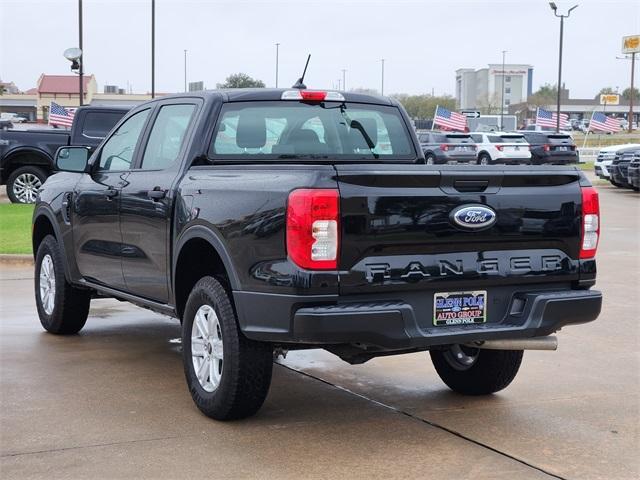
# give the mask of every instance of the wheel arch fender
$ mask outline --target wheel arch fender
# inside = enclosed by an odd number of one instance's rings
[[[56,218],[55,214],[47,204],[39,204],[34,211],[32,223],[32,245],[34,261],[37,255],[38,248],[42,241],[47,235],[52,234],[58,243],[60,247],[61,254],[63,258],[65,267],[64,273],[67,281],[71,282],[70,273],[70,266],[68,260],[67,250],[65,247],[63,236]]]
[[[220,234],[208,225],[198,224],[186,228],[179,237],[175,245],[172,263],[172,284],[177,314],[181,316],[181,306],[184,302],[184,294],[178,284],[178,271],[180,259],[183,258],[189,245],[197,241],[204,242],[213,250],[219,259],[225,272],[228,283],[228,287],[233,290],[237,290],[241,289],[239,277],[235,268],[230,254]]]
[[[50,170],[54,169],[54,161],[52,156],[46,151],[36,147],[17,147],[7,152],[6,152],[2,159],[3,180],[6,180],[12,171],[23,166],[27,166],[31,165],[36,166],[43,166]],[[15,168],[8,168],[14,163],[14,159],[23,156],[28,157],[26,156],[34,157],[40,160],[38,163],[26,163],[22,165],[18,163]]]

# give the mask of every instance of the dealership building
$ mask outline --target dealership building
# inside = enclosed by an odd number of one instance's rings
[[[79,77],[75,75],[54,75],[42,74],[37,81],[36,87],[21,93],[11,82],[2,82],[6,93],[0,94],[0,112],[10,112],[24,115],[31,121],[46,123],[51,102],[54,102],[64,107],[79,107]],[[138,94],[128,93],[123,89],[106,85],[103,93],[98,92],[98,87],[95,76],[88,74],[83,76],[83,104],[88,104],[102,106],[133,106],[152,98],[150,94]]]
[[[533,71],[533,66],[526,64],[505,64],[503,69],[503,64],[489,64],[487,68],[478,69],[468,68],[463,68],[456,70],[456,98],[458,108],[464,110],[477,110],[490,108],[499,109],[502,102],[502,89],[504,84],[504,108],[506,114],[510,105],[525,102],[532,93]]]

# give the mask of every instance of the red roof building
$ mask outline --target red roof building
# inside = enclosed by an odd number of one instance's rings
[[[46,93],[51,94],[78,94],[79,86],[79,80],[77,75],[48,75],[42,74],[38,81],[37,89],[40,94]],[[83,78],[83,88],[85,95],[90,90],[92,82],[95,83],[94,75],[85,75]]]

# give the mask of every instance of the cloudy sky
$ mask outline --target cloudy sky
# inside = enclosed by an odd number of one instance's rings
[[[546,0],[474,1],[441,0],[437,1],[372,0],[274,1],[156,0],[156,91],[173,92],[184,90],[184,49],[188,49],[187,81],[203,80],[210,89],[231,73],[242,71],[275,86],[275,43],[280,42],[280,86],[292,85],[301,72],[307,52],[313,54],[305,83],[311,88],[335,87],[345,68],[347,88],[363,87],[380,89],[380,59],[385,58],[385,93],[455,93],[455,69],[462,67],[482,68],[489,63],[501,63],[501,50],[507,50],[507,63],[527,63],[534,66],[534,87],[556,81],[559,20],[554,17]],[[620,60],[621,36],[640,33],[640,9],[638,0],[556,0],[562,11],[580,2],[565,24],[565,55],[563,78],[573,97],[591,97],[603,86],[626,88],[629,83],[630,61]],[[77,0],[0,0],[0,77],[5,81],[13,81],[23,90],[34,86],[40,73],[69,74],[69,63],[61,56],[65,48],[78,45]],[[130,85],[135,93],[150,91],[150,0],[84,0],[84,35],[85,71],[95,74],[101,91],[104,84]]]

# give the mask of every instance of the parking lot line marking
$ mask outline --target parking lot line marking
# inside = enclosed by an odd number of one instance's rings
[[[289,370],[318,381],[335,388],[392,411],[448,433],[469,442],[493,452],[530,468],[538,471],[552,478],[563,480],[569,480],[564,477],[560,476],[512,455],[501,451],[489,445],[469,437],[461,433],[429,420],[422,418],[390,405],[384,403],[330,382],[303,371],[291,367],[277,362],[275,364]]]

